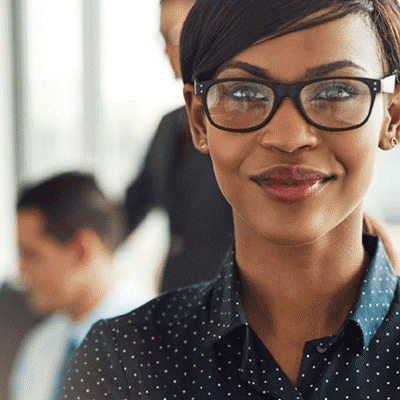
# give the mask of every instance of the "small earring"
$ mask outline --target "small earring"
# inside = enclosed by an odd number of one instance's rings
[[[200,148],[203,150],[206,150],[207,148],[207,142],[206,140],[202,140],[200,144]]]
[[[391,140],[391,144],[393,148],[396,148],[398,146],[399,142],[397,139],[398,138],[393,137]]]

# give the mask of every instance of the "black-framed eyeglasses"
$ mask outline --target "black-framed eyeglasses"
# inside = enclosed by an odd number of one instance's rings
[[[329,131],[344,131],[358,128],[367,122],[371,114],[377,93],[394,93],[396,84],[397,72],[382,79],[374,79],[358,77],[331,77],[314,79],[292,84],[280,84],[261,79],[232,78],[201,81],[195,80],[194,85],[195,94],[200,96],[207,116],[211,124],[220,129],[233,132],[248,132],[258,130],[267,124],[273,117],[281,102],[284,97],[292,98],[297,108],[308,123],[322,130]]]

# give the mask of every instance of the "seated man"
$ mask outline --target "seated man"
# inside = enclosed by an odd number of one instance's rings
[[[131,287],[124,285],[113,262],[113,253],[123,237],[125,226],[123,217],[117,209],[101,192],[92,176],[78,173],[64,173],[26,190],[18,201],[17,210],[17,228],[20,253],[20,275],[28,284],[27,299],[32,309],[41,314],[54,314],[36,327],[26,339],[15,362],[11,379],[11,399],[32,399],[45,400],[58,398],[59,385],[74,350],[82,341],[92,324],[101,318],[107,318],[128,312],[142,303],[135,295]]]

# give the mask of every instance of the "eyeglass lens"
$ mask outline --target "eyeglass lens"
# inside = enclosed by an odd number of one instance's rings
[[[320,81],[313,82],[303,87],[300,93],[300,101],[304,114],[315,124],[328,128],[350,128],[363,123],[368,116],[370,110],[372,98],[370,88],[363,82],[350,79],[328,79]],[[217,83],[211,86],[207,94],[207,105],[212,121],[220,127],[230,129],[251,129],[261,124],[269,118],[274,106],[275,96],[273,89],[265,84],[248,81],[227,81]]]

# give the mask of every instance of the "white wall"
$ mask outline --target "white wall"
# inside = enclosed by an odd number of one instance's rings
[[[14,271],[16,263],[15,222],[14,216],[15,184],[14,152],[13,143],[13,91],[12,87],[13,79],[11,60],[11,35],[10,1],[6,0],[0,0],[0,106],[0,216],[0,280]]]
[[[78,1],[48,0],[23,0],[25,13],[26,31],[24,42],[26,49],[26,113],[27,129],[23,148],[24,156],[23,181],[30,182],[41,179],[61,170],[76,168],[92,171],[96,174],[104,190],[114,198],[121,198],[127,185],[136,174],[155,129],[163,114],[183,103],[182,84],[175,80],[163,50],[163,45],[159,31],[159,0],[82,0]],[[92,1],[95,1],[96,21],[88,21]],[[92,107],[87,105],[87,84],[93,89]],[[84,35],[83,29],[89,30],[92,24],[99,27],[99,32]],[[81,5],[85,3],[85,16]],[[88,42],[93,39],[92,48]],[[83,38],[87,41],[83,47]]]

